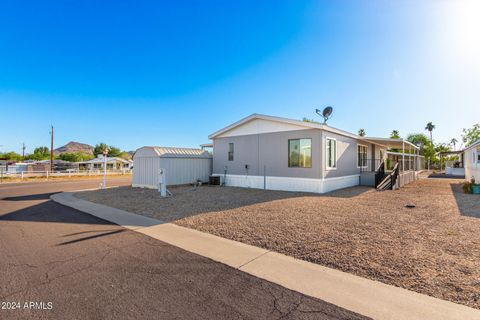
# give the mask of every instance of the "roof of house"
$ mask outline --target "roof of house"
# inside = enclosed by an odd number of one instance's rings
[[[359,137],[358,136],[343,130],[332,127],[325,124],[318,123],[292,119],[285,118],[260,114],[255,113],[236,122],[232,124],[209,135],[209,139],[212,139],[216,137],[248,122],[255,119],[259,119],[295,125],[307,128],[321,129],[335,133],[355,138]]]
[[[472,144],[464,149],[464,150],[468,150],[478,146],[480,146],[480,139],[479,139]]]
[[[332,127],[326,124],[305,121],[285,118],[260,114],[255,113],[209,135],[209,139],[213,139],[235,128],[255,119],[258,119],[276,122],[294,125],[306,128],[319,129],[356,139],[380,145],[389,148],[402,148],[402,144],[418,149],[418,147],[406,140],[402,139],[381,138],[369,137],[362,137],[356,134]]]
[[[359,135],[358,139],[363,140],[363,141],[373,143],[382,146],[386,148],[399,149],[406,147],[410,149],[412,148],[417,150],[421,149],[419,147],[407,140],[405,140],[401,138],[397,139],[391,138],[367,137],[360,137]]]
[[[211,155],[206,151],[201,149],[193,148],[166,147],[156,146],[145,146],[136,150],[135,155],[139,154],[140,156],[139,150],[144,149],[150,149],[155,152],[157,156],[165,158],[211,158]]]

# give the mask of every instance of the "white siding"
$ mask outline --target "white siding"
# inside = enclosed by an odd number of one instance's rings
[[[298,130],[311,129],[307,126],[303,126],[281,122],[261,119],[253,119],[220,135],[217,138],[247,135],[278,132],[293,131]]]
[[[464,154],[465,177],[468,181],[469,180],[473,177],[475,178],[477,184],[480,182],[480,163],[478,160],[478,153],[480,153],[480,150],[477,150],[477,147],[473,147],[471,148],[466,150]]]

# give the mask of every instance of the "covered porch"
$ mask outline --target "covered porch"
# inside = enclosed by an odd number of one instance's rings
[[[370,143],[376,148],[380,149],[379,153],[372,149],[372,155],[378,154],[378,158],[372,157],[372,159],[365,159],[365,165],[360,166],[360,184],[372,186],[380,190],[400,188],[404,185],[417,180],[417,173],[425,169],[425,164],[424,157],[419,154],[420,148],[414,144],[404,139],[378,138],[366,137],[363,140],[368,143]]]
[[[455,151],[449,151],[437,153],[440,159],[440,174],[445,174],[445,176],[450,176],[454,178],[465,178],[464,155],[464,150],[459,150]]]

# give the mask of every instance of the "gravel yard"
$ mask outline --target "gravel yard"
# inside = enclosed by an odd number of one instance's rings
[[[316,263],[440,298],[480,309],[480,196],[463,194],[458,180],[440,179],[422,179],[395,191],[378,192],[368,187],[356,187],[342,190],[323,195],[250,189],[203,186],[195,190],[191,187],[181,187],[171,188],[174,197],[162,199],[155,190],[124,187],[106,190],[77,193],[77,197],[160,219],[234,240],[265,248]],[[405,208],[406,203],[416,205],[414,209]]]

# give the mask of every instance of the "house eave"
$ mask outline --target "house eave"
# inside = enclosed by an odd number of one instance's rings
[[[296,125],[301,127],[305,127],[305,129],[318,129],[327,131],[356,139],[360,139],[360,136],[351,133],[343,130],[328,126],[329,125],[324,124],[309,122],[298,120],[272,116],[260,114],[255,113],[236,122],[228,126],[213,133],[208,136],[209,139],[214,139],[223,134],[254,119],[258,119],[289,124]]]

